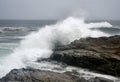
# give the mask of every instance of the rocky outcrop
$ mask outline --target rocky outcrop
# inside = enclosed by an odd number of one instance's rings
[[[87,68],[90,70],[106,74],[108,74],[116,76],[120,76],[120,36],[111,36],[113,37],[108,37],[92,38],[88,38],[84,39],[76,40],[70,44],[66,46],[58,47],[56,48],[54,53],[52,54],[51,59],[54,60],[59,61],[65,63],[69,65],[80,67]]]
[[[76,76],[73,76],[72,73],[58,73],[47,71],[43,71],[36,69],[15,69],[11,71],[11,72],[1,79],[0,78],[0,82],[114,82],[114,81],[107,79],[99,77],[92,78],[88,80],[89,79],[82,78],[82,77],[80,78]]]
[[[76,81],[80,79],[78,78],[77,77],[64,74],[56,73],[47,71],[43,71],[36,69],[17,69],[19,70],[16,69],[12,70],[8,75],[7,73],[6,77],[2,78],[0,81],[1,82],[78,82]]]

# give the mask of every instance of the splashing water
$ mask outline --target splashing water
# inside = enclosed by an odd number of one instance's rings
[[[64,45],[68,44],[76,39],[84,38],[89,37],[97,37],[106,36],[110,36],[109,34],[101,32],[102,31],[92,30],[90,28],[108,27],[112,27],[112,25],[106,22],[94,23],[88,23],[86,24],[83,19],[81,19],[73,17],[70,17],[60,22],[58,22],[54,25],[46,26],[45,27],[40,29],[36,32],[32,32],[32,33],[26,36],[24,40],[22,40],[18,48],[15,49],[14,52],[6,57],[2,58],[0,65],[0,77],[4,76],[7,73],[12,69],[16,68],[20,68],[27,67],[27,65],[29,62],[33,62],[37,60],[39,58],[49,58],[53,51],[51,50],[54,49],[55,43],[59,42],[60,44]]]

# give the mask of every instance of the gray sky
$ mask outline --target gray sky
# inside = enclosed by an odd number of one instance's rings
[[[43,19],[59,19],[64,17],[74,12],[78,12],[79,9],[82,9],[81,13],[83,13],[84,10],[87,15],[87,18],[92,19],[106,19],[110,20],[112,19],[116,20],[120,20],[120,0],[0,0],[0,19],[32,19],[38,19],[36,20]]]

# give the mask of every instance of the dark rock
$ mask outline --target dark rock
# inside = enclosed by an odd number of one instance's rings
[[[87,68],[93,71],[99,72],[101,73],[108,74],[116,76],[120,76],[120,36],[111,36],[113,37],[108,37],[92,38],[88,38],[84,39],[76,40],[70,44],[66,46],[58,47],[56,48],[54,52],[50,58],[53,60],[54,60],[65,63],[69,65],[80,67]]]
[[[8,74],[0,80],[0,82],[78,82],[76,81],[80,79],[79,78],[71,75],[69,75],[58,73],[51,72],[47,71],[43,71],[36,69],[17,69],[19,70],[15,69],[13,70]]]
[[[81,78],[76,76],[73,76],[70,72],[69,74],[67,73],[58,73],[47,71],[43,71],[36,69],[15,69],[13,70],[4,77],[1,79],[0,78],[0,82],[114,82],[111,80],[99,77],[91,78],[93,79],[88,79],[88,80],[82,77]]]

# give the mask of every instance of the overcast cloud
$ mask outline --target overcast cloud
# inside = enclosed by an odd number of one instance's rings
[[[120,0],[0,0],[0,19],[38,19],[36,20],[43,19],[59,19],[68,15],[73,12],[75,12],[80,9],[81,9],[86,12],[87,12],[87,17],[90,19],[106,19],[110,20],[112,19],[116,20],[120,20]]]

